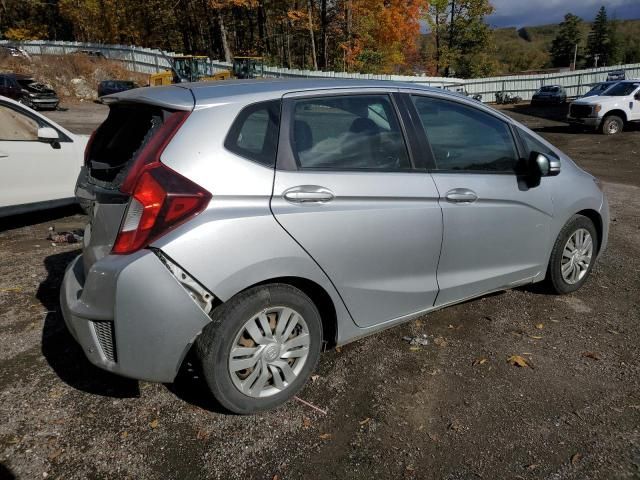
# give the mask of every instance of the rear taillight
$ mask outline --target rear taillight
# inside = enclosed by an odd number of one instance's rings
[[[114,244],[112,253],[119,254],[129,254],[147,246],[151,242],[199,213],[206,208],[211,198],[211,194],[190,180],[158,162],[146,165],[139,174],[132,192],[132,196],[119,232]]]
[[[145,167],[150,164],[159,163],[162,152],[191,113],[187,111],[175,111],[168,115],[162,124],[148,141],[131,166],[120,188],[123,193],[131,194],[139,176]]]

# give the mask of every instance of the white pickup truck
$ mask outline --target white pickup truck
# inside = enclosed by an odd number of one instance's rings
[[[598,96],[587,97],[578,99],[571,103],[567,120],[572,125],[588,127],[598,130],[607,135],[619,134],[629,122],[640,122],[640,80],[626,80],[615,84]]]

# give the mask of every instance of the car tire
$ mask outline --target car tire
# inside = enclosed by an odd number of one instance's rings
[[[251,414],[281,405],[292,397],[303,387],[318,361],[322,344],[322,324],[318,309],[308,296],[300,290],[287,284],[271,284],[251,288],[238,294],[211,312],[212,321],[205,328],[196,343],[196,353],[201,364],[205,380],[213,396],[225,409],[238,414]],[[308,341],[306,353],[301,345],[288,351],[286,343],[296,338]],[[289,329],[289,325],[295,318],[295,326],[291,334],[283,338]],[[255,366],[234,371],[240,365],[250,365],[253,361]],[[266,326],[272,330],[266,335],[263,320],[267,318]],[[295,349],[295,357],[283,358]],[[280,321],[285,321],[284,331],[280,329]]]
[[[547,281],[551,289],[558,294],[567,294],[578,290],[585,282],[590,274],[596,259],[599,246],[597,232],[592,220],[582,215],[574,215],[560,231],[553,248],[547,270]]]
[[[602,123],[601,128],[602,133],[606,135],[614,135],[619,133],[623,131],[624,125],[624,121],[619,117],[615,115],[610,115],[605,117]]]

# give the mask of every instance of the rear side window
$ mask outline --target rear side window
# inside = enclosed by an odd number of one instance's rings
[[[359,95],[315,98],[296,101],[293,109],[292,138],[292,147],[298,166],[303,169],[360,170],[410,170],[411,166],[402,132],[392,103],[388,95]]]
[[[514,173],[518,164],[518,156],[512,134],[507,124],[499,119],[478,109],[455,102],[431,97],[413,96],[413,100],[433,151],[437,170],[456,171]]]
[[[280,117],[280,100],[275,100],[250,105],[242,110],[234,122],[225,141],[225,148],[243,157],[266,166],[272,167],[275,165]]]

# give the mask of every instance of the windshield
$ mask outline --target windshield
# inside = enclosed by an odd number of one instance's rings
[[[602,96],[626,96],[632,93],[640,86],[640,82],[621,82],[611,87],[604,92]]]
[[[540,89],[541,92],[555,92],[559,91],[559,87],[555,86],[545,86]]]

